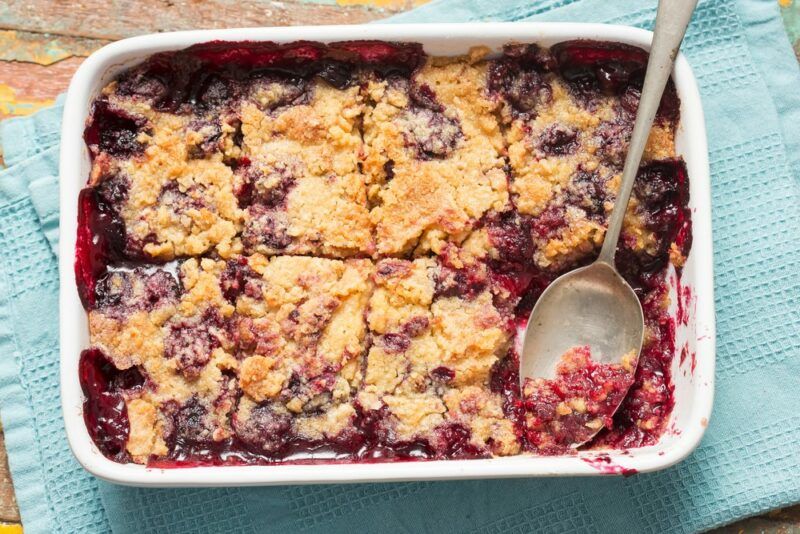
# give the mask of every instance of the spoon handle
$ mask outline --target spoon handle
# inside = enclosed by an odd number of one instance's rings
[[[635,122],[624,167],[620,188],[610,220],[598,261],[614,266],[614,258],[629,199],[644,149],[665,87],[671,73],[673,65],[690,19],[698,0],[659,0],[653,40]]]

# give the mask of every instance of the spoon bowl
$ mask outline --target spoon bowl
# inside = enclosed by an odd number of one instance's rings
[[[555,378],[557,364],[562,355],[576,346],[588,346],[595,362],[603,364],[621,363],[622,356],[634,351],[637,358],[643,342],[644,322],[642,307],[633,289],[610,265],[601,260],[589,265],[566,273],[550,284],[537,301],[526,327],[520,366],[520,380],[523,387],[526,377]]]

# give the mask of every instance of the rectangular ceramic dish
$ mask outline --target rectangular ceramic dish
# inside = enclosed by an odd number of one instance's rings
[[[73,266],[76,234],[78,193],[87,181],[91,162],[82,135],[92,99],[118,73],[154,53],[185,48],[193,44],[216,40],[289,42],[299,40],[330,42],[357,39],[420,42],[431,55],[455,55],[467,52],[471,46],[484,45],[498,51],[507,42],[535,42],[546,46],[562,41],[579,38],[615,41],[648,48],[653,34],[643,30],[621,26],[565,23],[471,23],[463,24],[338,26],[209,30],[148,35],[116,42],[93,54],[81,65],[70,85],[64,112],[60,161],[61,198],[60,285],[61,396],[67,436],[75,457],[89,472],[110,482],[143,486],[213,486],[353,482],[613,474],[628,474],[662,469],[682,460],[697,446],[709,421],[714,391],[715,338],[709,172],[705,127],[697,84],[685,56],[677,56],[673,77],[681,103],[681,120],[676,136],[677,151],[686,161],[690,179],[693,244],[680,281],[672,272],[668,273],[672,295],[672,313],[676,318],[676,356],[672,368],[676,403],[666,431],[656,445],[623,451],[583,452],[573,456],[541,457],[524,455],[475,460],[420,461],[383,463],[201,467],[158,469],[135,464],[118,464],[104,457],[91,440],[82,416],[83,397],[78,377],[78,358],[89,342],[86,314],[77,295]]]

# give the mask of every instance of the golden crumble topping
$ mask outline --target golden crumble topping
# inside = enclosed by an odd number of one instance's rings
[[[383,438],[387,443],[425,440],[437,446],[438,431],[455,422],[472,430],[470,441],[477,449],[488,449],[497,454],[509,454],[519,450],[511,423],[503,419],[500,395],[488,393],[490,369],[505,354],[512,335],[499,311],[495,308],[488,289],[473,298],[438,297],[435,288],[440,268],[433,259],[421,258],[414,261],[386,259],[376,264],[375,290],[369,303],[368,321],[374,340],[367,356],[364,384],[358,396],[361,405],[368,410],[387,410],[389,419]]]
[[[241,108],[243,142],[242,150],[249,163],[236,178],[238,189],[250,188],[251,204],[246,211],[242,240],[246,251],[263,253],[316,254],[340,257],[371,253],[373,248],[365,194],[365,181],[358,168],[358,157],[361,150],[361,139],[356,127],[363,113],[362,95],[356,86],[340,91],[321,81],[310,83],[294,105],[286,105],[287,87],[272,81],[264,81],[255,84]]]
[[[507,209],[508,193],[503,158],[503,140],[495,113],[496,105],[487,97],[485,89],[486,62],[473,63],[467,57],[444,62],[430,62],[409,78],[369,79],[366,84],[366,95],[370,103],[364,117],[365,156],[363,166],[368,184],[369,198],[373,205],[370,215],[375,228],[377,251],[384,255],[435,252],[447,241],[461,242],[484,214],[491,210],[500,211]]]
[[[235,129],[235,119],[230,116],[211,118],[176,115],[156,111],[146,104],[119,97],[113,93],[117,82],[112,82],[104,91],[108,96],[108,106],[127,114],[146,125],[135,140],[143,146],[140,154],[130,158],[119,158],[102,151],[92,161],[91,182],[105,189],[111,200],[117,202],[118,216],[124,224],[129,243],[125,251],[130,255],[165,261],[181,256],[192,256],[214,251],[224,258],[242,250],[233,240],[241,230],[242,214],[233,191],[233,172],[223,161],[228,157],[226,148]],[[214,139],[215,148],[198,149],[209,138]]]
[[[371,291],[373,266],[369,260],[331,260],[319,258],[279,256],[270,259],[257,255],[248,258],[238,257],[230,262],[189,259],[180,266],[180,290],[169,272],[113,272],[107,279],[107,298],[90,312],[92,345],[101,349],[119,370],[137,366],[146,374],[150,388],[126,400],[132,428],[127,450],[135,460],[162,452],[165,440],[174,439],[175,427],[154,410],[154,405],[182,405],[192,401],[196,411],[204,411],[204,423],[215,442],[231,437],[230,419],[249,437],[248,419],[254,407],[269,404],[271,417],[292,416],[295,431],[305,439],[316,440],[351,422],[355,412],[351,402],[361,380],[361,357],[365,350],[366,326],[364,315]],[[231,419],[234,398],[227,398],[235,378],[244,395]],[[229,283],[236,269],[244,275],[240,294],[231,293]],[[167,295],[154,302],[148,292]]]

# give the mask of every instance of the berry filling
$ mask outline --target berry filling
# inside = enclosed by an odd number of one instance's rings
[[[125,397],[125,393],[141,388],[146,380],[135,366],[126,370],[117,370],[99,349],[89,349],[82,352],[79,364],[79,374],[81,386],[85,397],[83,413],[86,425],[93,440],[104,455],[117,461],[127,461],[128,456],[125,448],[129,433],[129,425]]]
[[[427,160],[447,157],[457,146],[463,138],[463,133],[458,119],[446,115],[444,106],[438,101],[435,93],[428,84],[411,82],[403,78],[396,78],[392,81],[399,87],[403,87],[408,94],[411,103],[397,119],[402,128],[407,145],[415,149],[417,157],[422,160]]]
[[[117,157],[128,157],[139,154],[145,146],[138,141],[138,134],[144,130],[146,123],[145,118],[135,117],[121,109],[116,108],[108,102],[103,100],[97,100],[92,107],[91,120],[84,133],[84,138],[93,156],[103,153],[107,153]]]
[[[177,113],[204,112],[227,106],[240,97],[247,83],[254,77],[271,76],[293,81],[300,89],[310,77],[318,76],[337,88],[343,88],[356,82],[355,72],[357,68],[369,68],[386,75],[393,73],[411,73],[424,59],[421,46],[416,44],[373,42],[366,41],[333,43],[328,45],[306,42],[279,44],[268,42],[241,42],[233,43],[219,41],[195,45],[183,51],[156,54],[139,66],[123,75],[119,81],[119,94],[150,102],[156,110]]]
[[[555,64],[550,52],[530,43],[529,45],[506,45],[503,50],[503,57],[491,64],[488,75],[487,85],[489,91],[500,95],[509,103],[516,114],[525,115],[532,113],[539,103],[551,101],[552,95],[552,90],[549,83],[544,78],[543,73],[553,70]]]
[[[577,40],[556,44],[551,49],[559,73],[577,93],[589,97],[595,93],[622,96],[622,104],[627,107],[628,111],[635,114],[648,58],[647,52],[637,47],[616,43],[610,43],[587,40]],[[679,114],[680,105],[674,85],[670,80],[665,90],[658,112],[659,118],[675,122]]]
[[[544,454],[561,454],[586,442],[601,429],[613,427],[613,415],[632,383],[636,357],[634,351],[625,356],[621,364],[602,364],[594,362],[588,347],[576,347],[563,355],[556,368],[556,376],[552,379],[527,379],[523,387],[523,403],[525,410],[524,437],[535,449]]]

